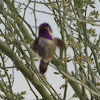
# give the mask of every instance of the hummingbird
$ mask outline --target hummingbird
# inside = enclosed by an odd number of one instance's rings
[[[42,59],[40,61],[39,71],[42,75],[43,74],[46,72],[49,62],[53,59],[56,49],[56,45],[57,46],[62,50],[66,47],[65,46],[64,42],[60,39],[58,38],[54,38],[52,34],[52,30],[49,24],[48,23],[44,23],[40,25],[39,28],[39,35],[34,42],[33,49],[35,52],[39,54],[39,55]]]

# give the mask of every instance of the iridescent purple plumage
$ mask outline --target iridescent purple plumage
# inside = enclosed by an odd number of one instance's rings
[[[44,23],[39,26],[39,37],[42,37],[47,39],[53,40],[52,36],[49,34],[49,32],[52,33],[52,30],[49,24],[46,23]],[[50,28],[47,30],[47,28]],[[49,31],[48,30],[49,30]]]

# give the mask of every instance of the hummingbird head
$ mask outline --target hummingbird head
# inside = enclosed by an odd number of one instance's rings
[[[39,28],[39,37],[42,37],[48,39],[53,40],[52,31],[52,30],[49,24],[48,23],[44,23],[40,25]]]

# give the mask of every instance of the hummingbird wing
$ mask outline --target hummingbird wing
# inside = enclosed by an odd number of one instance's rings
[[[38,44],[39,40],[39,38],[35,38],[37,39],[35,40],[33,46],[33,50],[37,53]]]
[[[58,38],[54,38],[54,41],[58,47],[62,50],[66,49],[65,48],[65,44],[62,40]]]

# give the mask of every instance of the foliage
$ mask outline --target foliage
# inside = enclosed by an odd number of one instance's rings
[[[16,93],[13,92],[12,88],[14,83],[14,79],[13,74],[9,74],[8,72],[8,68],[12,68],[13,69],[15,68],[22,72],[31,90],[38,100],[38,97],[35,92],[32,88],[30,82],[37,89],[43,98],[45,100],[66,100],[66,93],[70,90],[67,90],[67,84],[69,83],[73,89],[75,93],[72,98],[76,97],[80,99],[81,100],[99,100],[100,96],[100,77],[99,79],[100,73],[100,37],[96,31],[95,27],[100,27],[100,23],[99,25],[100,20],[98,20],[99,15],[99,11],[95,10],[96,2],[95,0],[58,0],[54,1],[50,0],[47,1],[45,0],[37,2],[36,0],[35,1],[29,0],[25,3],[21,3],[20,1],[14,0],[0,0],[0,24],[3,28],[0,29],[0,89],[1,93],[0,96],[2,99],[17,100],[21,100],[25,97],[22,96],[25,95],[26,91],[21,92],[20,94]],[[52,63],[59,72],[54,74],[61,74],[65,80],[65,84],[64,89],[65,87],[63,99],[60,97],[57,92],[53,88],[46,80],[45,76],[40,74],[37,69],[35,63],[35,56],[37,57],[33,51],[32,52],[32,47],[34,43],[34,39],[36,38],[37,34],[38,27],[37,26],[37,19],[36,12],[47,14],[54,16],[55,23],[56,23],[59,29],[62,39],[65,42],[66,46],[65,54],[64,52],[60,52],[60,57],[55,57],[52,61]],[[31,25],[25,20],[26,14],[26,13],[28,9],[30,9],[34,15],[35,31],[33,30]],[[36,9],[36,4],[41,4],[49,8],[52,13],[45,12],[37,10]],[[75,71],[71,73],[69,73],[68,69],[69,63],[72,63],[75,69]],[[6,64],[9,59],[11,59],[13,63],[11,67]],[[72,50],[73,54],[72,55],[68,55],[68,49]],[[30,8],[30,4],[34,4],[34,8]],[[22,16],[21,17],[20,12],[24,11]],[[93,9],[91,11],[87,10],[89,9]],[[88,90],[89,94],[86,94]],[[34,53],[34,58],[33,56]]]

